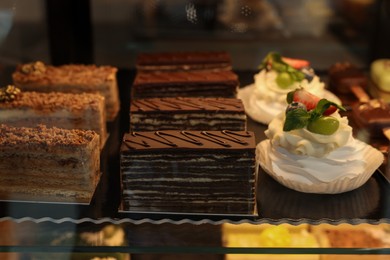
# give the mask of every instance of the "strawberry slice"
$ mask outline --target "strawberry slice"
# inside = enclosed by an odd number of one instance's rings
[[[299,70],[305,67],[309,67],[310,66],[310,62],[306,60],[290,58],[286,57],[282,57],[282,60],[289,65],[295,69]]]
[[[303,89],[298,89],[289,93],[288,94],[287,99],[288,103],[294,102],[298,102],[303,104],[307,107],[307,111],[310,111],[317,107],[317,103],[322,99],[317,96]],[[329,115],[333,113],[337,110],[337,107],[336,107],[332,105],[322,114],[325,115]]]

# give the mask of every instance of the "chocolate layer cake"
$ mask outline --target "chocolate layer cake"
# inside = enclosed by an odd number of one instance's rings
[[[369,133],[371,138],[385,138],[384,133],[383,135],[383,130],[390,127],[390,105],[386,103],[382,100],[374,99],[368,102],[364,103],[357,103],[352,106],[352,112],[353,118],[356,123],[360,128],[365,129]]]
[[[83,65],[75,65],[51,66],[38,61],[33,63],[24,64],[18,66],[12,76],[13,77],[14,85],[25,91],[50,92],[56,92],[79,93],[87,92],[91,93],[99,93],[105,97],[107,119],[111,121],[115,118],[119,110],[119,97],[116,76],[117,68],[109,66]]]
[[[93,130],[100,136],[101,148],[104,146],[107,136],[105,117],[105,110],[104,97],[97,93],[88,93],[76,94],[56,92],[47,93],[31,92],[21,92],[16,99],[9,102],[0,102],[0,124],[5,124],[16,127],[34,127],[40,124],[50,127],[54,126],[59,128],[72,129]]]
[[[130,130],[135,131],[177,130],[231,130],[242,131],[246,130],[246,117],[243,105],[241,100],[232,98],[179,98],[161,98],[141,99],[135,100],[131,103],[130,114]]]
[[[239,84],[237,75],[231,71],[222,71],[216,72],[204,71],[178,72],[154,73],[137,73],[137,74],[132,87],[132,95],[133,99],[147,98],[176,97],[214,97],[235,98],[236,96],[237,88]]]
[[[351,94],[351,86],[359,86],[366,90],[368,81],[367,77],[362,70],[351,64],[347,62],[343,63],[337,63],[331,66],[329,70],[329,86],[331,90],[338,94]]]
[[[57,128],[48,128],[42,125],[34,128],[16,127],[11,127],[1,124],[0,129],[0,195],[1,199],[67,202],[89,202],[92,196],[100,176],[100,164],[99,135],[92,131],[80,130],[68,130]]]
[[[163,72],[170,71],[180,71],[203,70],[215,71],[224,70],[231,70],[232,68],[230,55],[226,52],[221,51],[217,52],[210,51],[208,52],[176,52],[154,53],[142,53],[137,56],[136,63],[136,67],[137,71],[148,72],[152,72],[159,71]]]
[[[133,211],[177,212],[235,214],[255,214],[255,189],[256,185],[255,168],[255,140],[253,132],[239,131],[185,131],[167,130],[152,132],[133,132],[125,135],[121,149],[121,174],[123,191],[122,195],[123,209]]]

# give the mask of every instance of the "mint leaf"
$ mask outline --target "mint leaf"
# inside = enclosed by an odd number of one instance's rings
[[[326,99],[321,99],[317,104],[315,108],[314,110],[313,108],[313,113],[321,115],[331,106],[335,106],[336,107],[340,110],[342,111],[346,111],[344,107],[341,106],[336,103],[333,102]]]
[[[286,116],[283,128],[283,131],[290,131],[292,130],[304,128],[308,123],[310,118],[311,118],[311,113],[301,108],[296,108],[298,109],[288,111],[286,112]]]
[[[280,68],[285,67],[286,64],[282,61],[282,57],[279,53],[273,52],[269,52],[258,67],[260,70],[263,69],[267,69],[268,66],[271,65],[273,69],[275,65],[275,67],[278,67],[279,64],[282,65]]]
[[[286,98],[287,103],[289,104],[293,102],[294,100],[294,95],[296,91],[302,89],[302,87],[300,88],[298,88],[287,93]]]

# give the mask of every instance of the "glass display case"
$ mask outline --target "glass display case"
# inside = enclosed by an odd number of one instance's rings
[[[226,51],[231,55],[233,71],[238,75],[240,88],[252,84],[263,58],[272,50],[287,56],[309,60],[314,69],[324,82],[328,82],[328,69],[337,62],[348,62],[355,65],[368,75],[371,62],[380,58],[389,58],[389,22],[390,4],[385,0],[345,0],[341,1],[323,0],[308,1],[304,0],[285,1],[273,0],[188,0],[184,1],[168,0],[127,1],[123,0],[2,0],[0,6],[0,87],[12,84],[12,74],[19,64],[37,61],[55,65],[72,64],[110,65],[118,68],[117,77],[121,110],[115,119],[107,124],[108,138],[100,156],[101,177],[90,203],[65,203],[12,199],[12,193],[0,200],[0,258],[5,259],[92,259],[111,256],[115,259],[197,259],[201,257],[213,259],[262,259],[276,254],[285,255],[286,259],[324,259],[360,255],[369,259],[387,259],[390,253],[390,170],[386,160],[363,186],[355,190],[339,194],[311,194],[294,191],[280,184],[260,169],[256,189],[257,211],[255,215],[132,211],[121,210],[120,150],[123,135],[129,131],[129,110],[132,84],[137,72],[135,66],[137,54],[148,52],[217,51]],[[247,129],[255,133],[257,143],[265,139],[266,126],[247,117]],[[389,140],[383,139],[371,142],[388,159]],[[344,115],[351,118],[351,111],[345,111]]]

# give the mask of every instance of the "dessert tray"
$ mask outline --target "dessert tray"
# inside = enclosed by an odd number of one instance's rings
[[[101,166],[102,176],[90,204],[76,203],[35,202],[17,201],[0,201],[0,221],[12,219],[18,221],[50,222],[61,223],[66,222],[81,223],[85,222],[102,223],[106,222],[115,223],[131,223],[135,224],[148,223],[173,223],[178,224],[187,223],[198,224],[209,223],[213,224],[230,223],[290,223],[294,224],[307,223],[315,224],[324,223],[336,224],[341,223],[349,223],[353,224],[364,223],[390,223],[390,182],[383,169],[378,169],[364,185],[355,190],[339,194],[308,194],[295,191],[281,185],[260,169],[258,177],[257,196],[257,214],[247,215],[210,214],[177,212],[132,212],[120,210],[121,197],[119,159],[119,149],[123,134],[128,131],[129,123],[128,112],[130,91],[129,87],[134,77],[134,71],[119,71],[118,79],[121,96],[121,111],[117,118],[108,124],[109,137],[104,148],[101,153]],[[254,131],[257,143],[265,139],[264,131],[266,126],[248,118],[247,126],[249,131]],[[242,86],[246,81],[250,81],[254,71],[245,73],[238,73]]]

